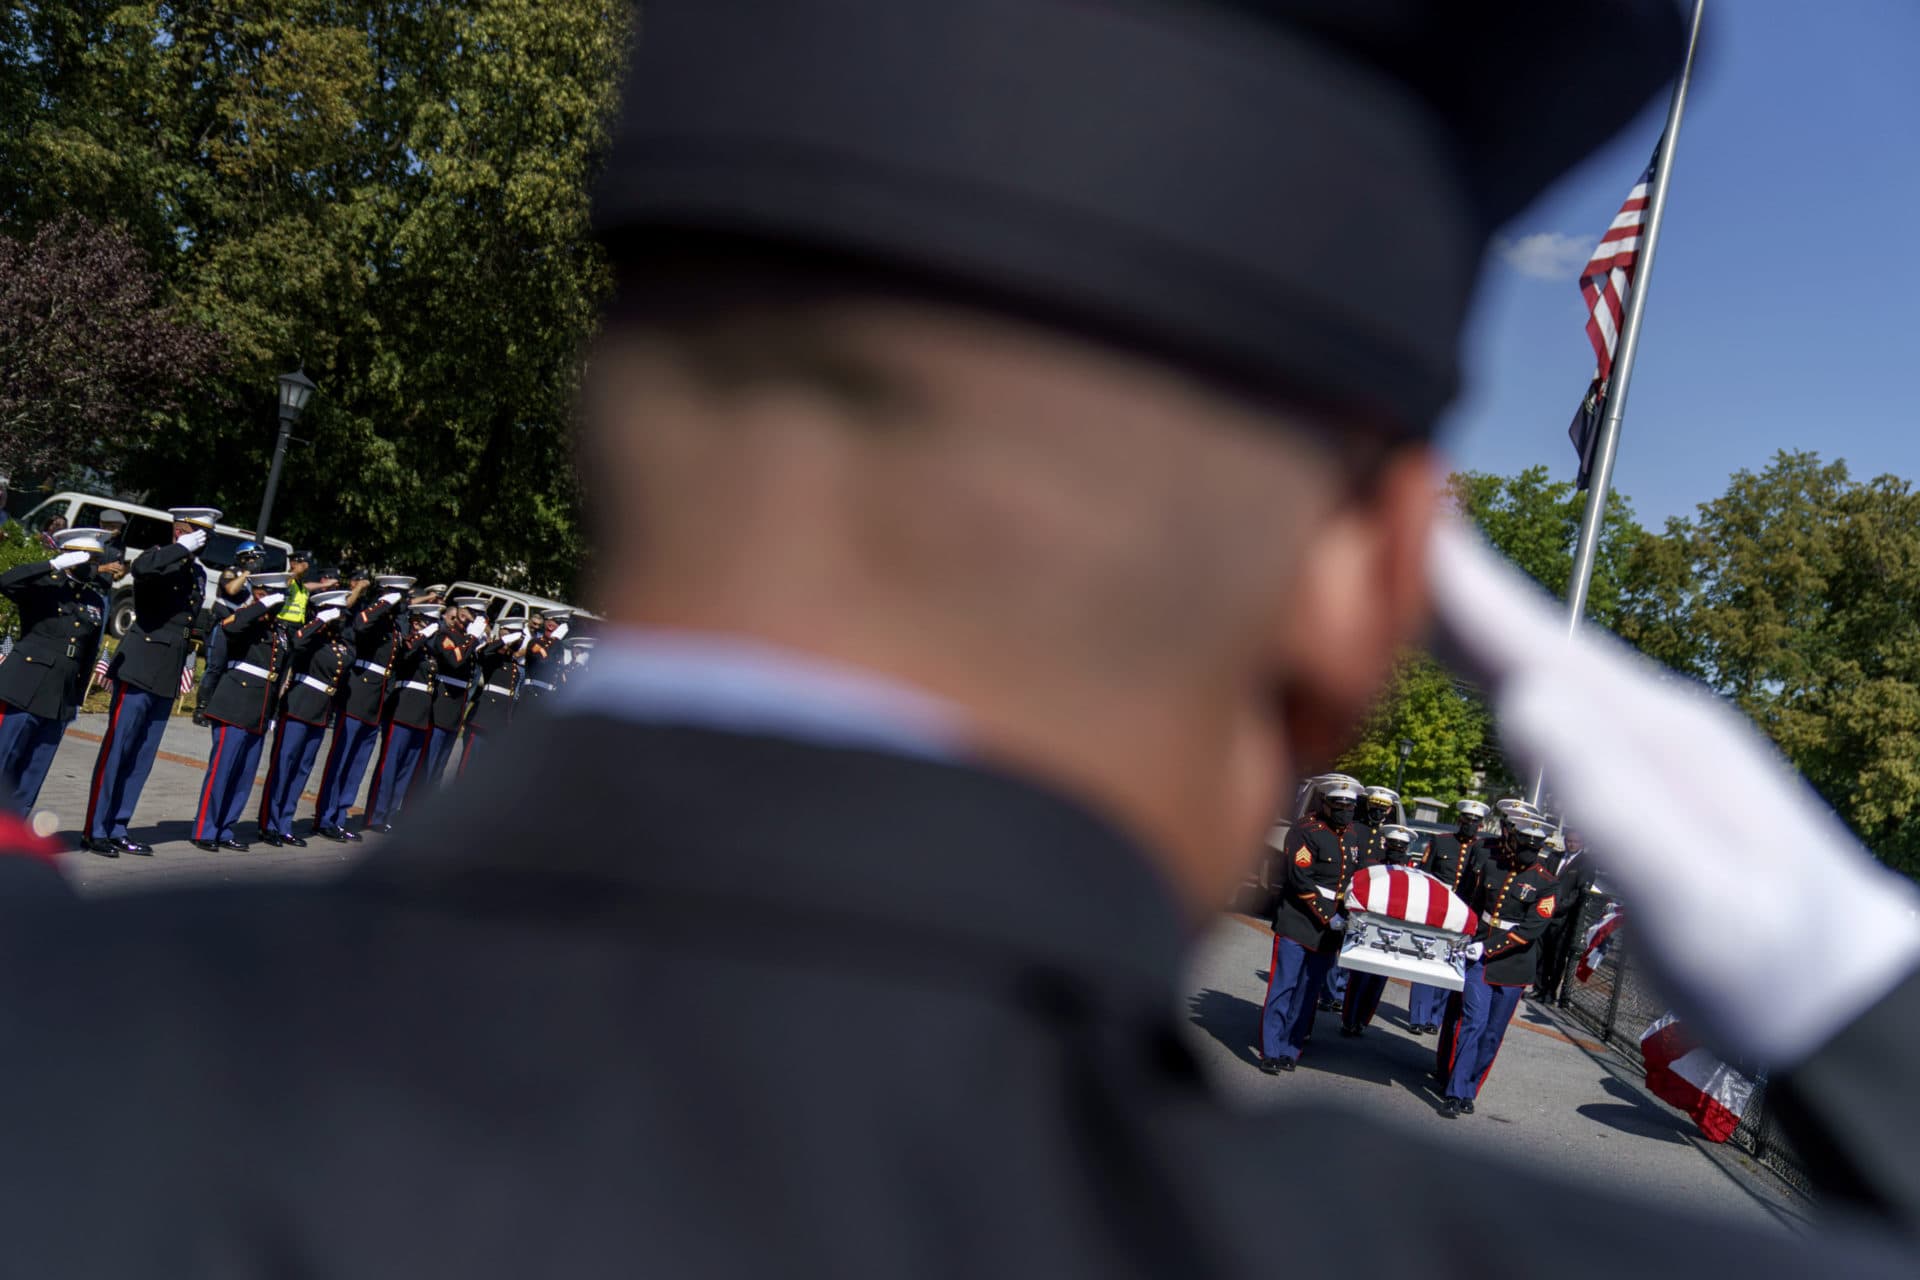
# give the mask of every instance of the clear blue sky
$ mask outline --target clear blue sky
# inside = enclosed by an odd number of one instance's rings
[[[1703,48],[1689,101],[1619,454],[1616,485],[1650,526],[1721,493],[1734,469],[1761,469],[1777,449],[1810,449],[1846,460],[1857,477],[1891,473],[1920,481],[1920,46],[1920,4],[1899,0],[1708,0]],[[1557,478],[1572,478],[1576,462],[1564,431],[1593,370],[1576,273],[1652,152],[1666,107],[1662,100],[1617,144],[1576,172],[1509,228],[1508,250],[1491,258],[1467,352],[1468,385],[1443,437],[1456,465],[1504,473],[1545,461]],[[1588,92],[1605,92],[1604,65],[1596,65]]]

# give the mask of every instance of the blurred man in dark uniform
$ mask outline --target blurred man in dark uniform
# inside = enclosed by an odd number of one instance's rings
[[[287,650],[285,635],[277,620],[277,610],[284,601],[288,575],[282,573],[252,574],[248,583],[252,601],[221,619],[217,626],[224,635],[229,658],[213,696],[204,711],[210,723],[211,740],[206,778],[201,788],[190,841],[204,850],[246,852],[250,846],[237,838],[236,825],[247,808],[263,743],[275,716]]]
[[[1546,860],[1558,884],[1555,916],[1540,941],[1540,969],[1538,982],[1532,993],[1536,999],[1560,1000],[1565,977],[1581,932],[1581,909],[1595,885],[1596,871],[1592,858],[1587,854],[1584,837],[1577,830],[1567,829],[1564,834],[1565,849]]]
[[[432,707],[435,694],[433,679],[437,669],[433,650],[441,638],[443,605],[414,603],[409,610],[409,629],[394,651],[379,753],[369,794],[364,830],[382,834],[390,834],[424,757],[432,722]]]
[[[82,846],[110,857],[123,853],[151,854],[151,846],[128,837],[129,826],[193,655],[193,626],[205,596],[205,575],[196,558],[221,514],[216,508],[172,508],[174,542],[144,550],[132,565],[135,620],[113,657],[108,673],[113,689],[109,717],[92,777]]]
[[[463,774],[475,757],[477,744],[490,741],[508,727],[513,717],[521,676],[519,657],[529,643],[529,635],[520,621],[502,622],[495,636],[478,647],[474,655],[475,685],[472,711],[468,715],[458,772]],[[484,755],[487,748],[481,747],[479,754]]]
[[[355,842],[362,837],[345,826],[368,763],[381,736],[394,660],[406,625],[406,594],[416,580],[406,575],[382,575],[377,582],[358,574],[350,597],[347,636],[355,651],[346,693],[323,768],[314,817],[314,834],[338,842]]]
[[[291,831],[299,799],[317,758],[322,739],[344,697],[354,652],[343,636],[347,591],[312,592],[309,601],[313,616],[289,638],[288,675],[258,817],[259,837],[271,847],[305,847],[306,841]]]
[[[98,561],[106,552],[103,529],[67,529],[54,534],[55,553],[49,560],[21,565],[0,574],[0,590],[19,612],[21,637],[0,665],[0,773],[11,785],[21,814],[30,813],[67,727],[76,715],[105,630],[107,596],[99,584],[110,568]]]
[[[1338,953],[1344,924],[1344,895],[1355,864],[1345,836],[1361,794],[1351,780],[1335,777],[1322,784],[1316,812],[1302,818],[1289,831],[1281,848],[1282,892],[1274,923],[1274,941],[1260,1028],[1261,1065],[1269,1073],[1293,1070],[1311,1034],[1320,994]]]
[[[1911,1275],[1912,1241],[1730,1228],[1423,1139],[1322,1101],[1260,1115],[1220,1101],[1181,1033],[1187,949],[1245,873],[1294,777],[1333,760],[1427,615],[1426,557],[1457,545],[1434,521],[1442,470],[1422,444],[1455,385],[1455,351],[1488,237],[1641,107],[1678,60],[1675,15],[1645,0],[1176,4],[1137,0],[662,0],[647,6],[596,219],[614,258],[615,302],[587,368],[585,461],[609,615],[591,677],[523,721],[404,834],[335,884],[129,895],[0,921],[0,1032],[32,1049],[0,1058],[7,1259],[21,1275],[880,1276],[1234,1276],[1273,1265],[1276,1216],[1308,1216],[1344,1269],[1453,1278],[1523,1272],[1548,1256],[1557,1280],[1616,1277],[1624,1257],[1757,1277]],[[1842,1021],[1793,1005],[1817,1041],[1773,1041],[1818,1083],[1860,1074],[1883,1129],[1857,1130],[1853,1090],[1821,1088],[1832,1169],[1865,1168],[1882,1225],[1920,1226],[1899,1122],[1917,1119],[1894,1029],[1920,1001],[1907,950],[1851,970]],[[1487,688],[1565,768],[1527,658],[1450,611],[1447,630],[1498,664]],[[1610,1227],[1603,1246],[1570,1249],[1562,1219],[1529,1206],[1572,1197]],[[1751,1000],[1713,953],[1678,952],[1675,971]],[[1364,1196],[1329,1194],[1330,1152],[1366,1152]],[[1525,1198],[1435,1193],[1463,1175]],[[102,1215],[94,1191],[112,1181],[140,1188]],[[1614,860],[1658,855],[1607,833]]]

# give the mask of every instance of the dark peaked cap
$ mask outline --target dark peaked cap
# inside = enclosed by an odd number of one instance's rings
[[[1003,307],[1133,345],[1262,390],[1336,407],[1400,434],[1425,435],[1457,386],[1457,339],[1490,233],[1631,118],[1678,68],[1683,28],[1668,0],[654,0],[645,7],[614,146],[596,199],[595,228],[620,253],[664,232],[702,232],[848,254]]]

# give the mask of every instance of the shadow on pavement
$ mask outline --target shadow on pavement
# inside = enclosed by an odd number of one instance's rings
[[[1687,1143],[1694,1131],[1692,1125],[1648,1100],[1618,1080],[1608,1076],[1600,1082],[1603,1090],[1620,1101],[1616,1103],[1587,1103],[1576,1109],[1580,1115],[1599,1124],[1633,1136],[1680,1144]]]
[[[1257,1046],[1262,1009],[1259,1004],[1215,989],[1204,989],[1189,997],[1190,1020],[1248,1065],[1257,1067],[1259,1059]]]

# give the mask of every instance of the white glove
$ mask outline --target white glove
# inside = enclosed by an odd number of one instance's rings
[[[270,593],[259,598],[257,602],[267,608],[276,607],[286,600],[284,594]]]
[[[1466,531],[1450,524],[1439,528],[1429,556],[1439,626],[1450,659],[1488,690],[1505,746],[1531,765],[1542,766],[1558,804],[1585,833],[1629,904],[1637,941],[1692,1028],[1725,1050],[1775,1068],[1791,1067],[1853,1021],[1920,966],[1920,889],[1874,860],[1756,730],[1731,708],[1589,627],[1569,641],[1562,610]],[[1645,801],[1656,794],[1686,796],[1686,803],[1665,806],[1657,824],[1645,821]],[[1831,915],[1833,903],[1845,904],[1845,938],[1836,943]]]
[[[518,652],[522,654],[526,653],[530,648],[533,638],[531,632],[525,632],[520,635],[518,640],[517,647]]]
[[[1467,946],[1464,951],[1465,958],[1470,962],[1477,962],[1483,957],[1485,950],[1484,942],[1474,941]]]
[[[423,627],[420,633],[423,638],[429,638],[436,634],[440,629],[440,623],[436,621],[430,623]]]
[[[476,618],[469,623],[466,629],[466,633],[469,638],[476,640],[485,640],[487,633],[487,626],[484,621]]]
[[[1338,932],[1344,932],[1347,926],[1347,919],[1343,913],[1337,913],[1330,919],[1328,927],[1331,931]]]
[[[192,553],[198,553],[205,545],[208,539],[208,531],[200,529],[192,529],[176,538],[176,542],[187,549]]]
[[[325,623],[329,623],[339,618],[343,611],[337,607],[329,607],[319,611],[316,615],[316,620]]]
[[[84,551],[77,550],[61,553],[53,557],[50,562],[55,569],[62,570],[68,569],[87,562],[91,557],[91,553]]]
[[[563,640],[569,632],[570,628],[569,624],[563,622],[554,629],[551,635],[551,639],[555,641]]]
[[[378,599],[380,603],[391,605],[398,604],[402,598],[402,593],[395,591],[381,595]]]

